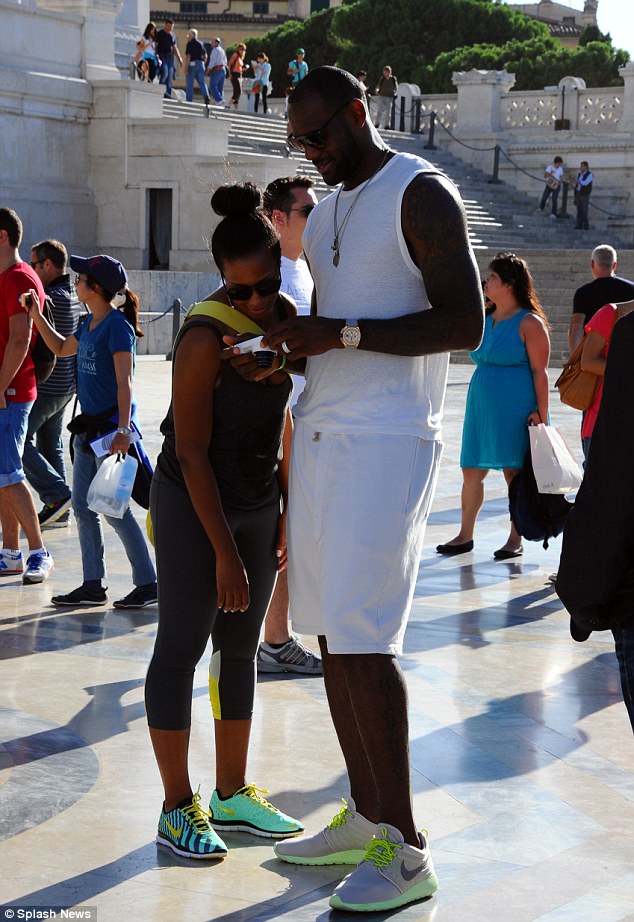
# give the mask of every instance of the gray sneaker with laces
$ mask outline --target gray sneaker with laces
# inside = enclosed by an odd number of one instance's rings
[[[260,643],[257,655],[257,670],[261,673],[293,673],[309,675],[322,675],[322,663],[320,658],[301,643],[296,637],[292,636],[290,640],[281,647],[276,648],[265,642]]]
[[[438,880],[435,873],[426,833],[420,833],[420,849],[407,844],[399,830],[388,824],[379,824],[363,858],[355,869],[338,885],[329,901],[331,908],[360,912],[388,911],[418,900],[430,897],[438,888]]]
[[[291,863],[315,866],[346,864],[357,864],[365,856],[367,847],[376,831],[376,825],[357,812],[353,799],[347,801],[342,798],[344,806],[328,825],[322,831],[310,836],[304,836],[278,843],[274,847],[275,855],[282,860]]]

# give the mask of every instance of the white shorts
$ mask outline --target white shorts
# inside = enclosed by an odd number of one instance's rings
[[[435,488],[443,443],[409,436],[316,433],[307,424],[297,421],[293,437],[288,524],[290,602],[293,628],[300,633],[326,635],[329,652],[337,654],[400,654],[416,582],[426,523]]]

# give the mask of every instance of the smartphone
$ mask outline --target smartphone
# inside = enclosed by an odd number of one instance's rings
[[[21,304],[24,309],[28,310],[32,305],[32,296],[28,293],[23,293],[19,299]]]

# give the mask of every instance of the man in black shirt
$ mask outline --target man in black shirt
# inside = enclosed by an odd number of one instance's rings
[[[186,77],[186,98],[188,102],[193,102],[194,86],[195,80],[199,86],[204,99],[205,105],[209,105],[210,101],[205,82],[205,66],[207,57],[205,48],[201,41],[198,40],[198,34],[197,29],[193,28],[188,31],[188,41],[186,47],[185,67]]]
[[[183,61],[177,43],[176,37],[173,30],[174,26],[173,20],[166,18],[164,28],[157,32],[155,40],[157,53],[161,62],[159,83],[165,85],[165,98],[171,98],[172,90],[172,85],[175,73],[175,65],[174,58],[176,55],[182,67]]]
[[[568,342],[570,353],[574,351],[583,338],[585,326],[596,312],[606,304],[634,300],[634,282],[616,276],[617,254],[613,247],[605,244],[595,247],[591,257],[591,270],[595,280],[580,287],[575,293],[573,303],[573,311],[568,333]]]

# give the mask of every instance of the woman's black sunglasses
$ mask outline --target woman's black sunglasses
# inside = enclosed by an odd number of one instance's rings
[[[281,285],[281,276],[274,279],[265,279],[253,286],[240,286],[228,287],[226,282],[223,276],[223,281],[226,293],[230,301],[249,301],[255,292],[262,297],[265,297],[279,292]]]
[[[287,137],[287,142],[290,147],[300,152],[304,152],[306,147],[310,147],[316,149],[322,149],[326,143],[323,133],[327,127],[335,118],[352,100],[349,100],[340,106],[326,122],[320,128],[303,135],[296,136],[290,133]]]

